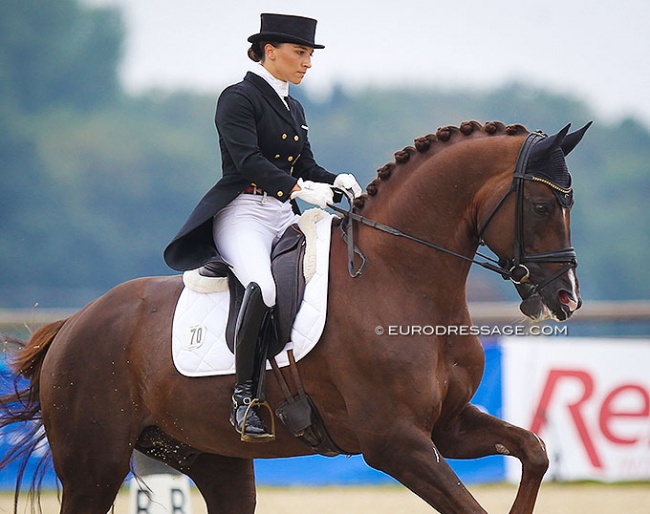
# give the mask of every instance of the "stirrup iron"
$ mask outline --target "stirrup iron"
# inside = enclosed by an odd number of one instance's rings
[[[242,430],[240,434],[240,441],[252,443],[256,442],[270,442],[275,440],[275,416],[270,406],[267,401],[261,402],[259,398],[252,398],[248,404],[242,420]],[[271,426],[270,433],[257,436],[253,436],[246,433],[246,424],[250,409],[257,406],[265,408],[270,414],[271,420]]]

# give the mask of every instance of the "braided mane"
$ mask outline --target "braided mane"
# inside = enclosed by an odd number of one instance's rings
[[[443,146],[460,141],[469,136],[476,137],[499,135],[516,135],[527,134],[528,130],[521,124],[506,125],[498,121],[487,122],[483,125],[476,121],[462,122],[459,127],[453,126],[447,126],[438,128],[435,134],[429,134],[414,139],[414,146],[408,146],[394,153],[395,161],[386,164],[377,170],[377,176],[366,188],[366,193],[354,200],[354,206],[358,211],[363,208],[367,199],[376,195],[381,183],[387,181],[396,170],[408,163],[412,156],[421,153],[434,152]]]

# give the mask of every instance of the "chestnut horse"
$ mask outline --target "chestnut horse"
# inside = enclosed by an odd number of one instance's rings
[[[471,326],[465,292],[468,273],[479,243],[485,243],[499,259],[486,265],[514,281],[524,301],[521,308],[530,318],[566,320],[581,304],[570,237],[569,214],[573,196],[564,157],[579,142],[587,127],[569,135],[568,126],[553,137],[529,132],[520,125],[468,122],[458,127],[445,127],[395,154],[396,161],[383,167],[344,221],[341,217],[333,226],[327,323],[318,346],[297,364],[306,390],[317,407],[332,440],[344,453],[361,454],[369,465],[392,476],[441,513],[485,513],[444,459],[471,459],[499,453],[517,457],[523,465],[520,485],[510,513],[531,514],[548,461],[544,443],[533,433],[486,414],[469,403],[482,377],[485,356],[478,337],[464,333],[390,335],[377,327]],[[182,471],[196,483],[211,514],[252,514],[256,501],[253,459],[307,455],[313,452],[280,427],[276,440],[267,444],[244,444],[228,422],[233,376],[190,378],[178,374],[171,360],[171,319],[183,285],[180,276],[140,278],[117,286],[67,319],[44,326],[36,332],[12,365],[16,374],[30,380],[29,386],[3,399],[2,426],[33,419],[32,439],[17,445],[14,457],[30,454],[44,426],[56,474],[62,485],[61,514],[106,514],[129,471],[133,449],[139,449]],[[339,224],[354,224],[354,245],[365,258],[363,274],[352,273],[346,240],[340,235]],[[275,406],[284,399],[280,386],[270,375],[266,381],[268,402]]]

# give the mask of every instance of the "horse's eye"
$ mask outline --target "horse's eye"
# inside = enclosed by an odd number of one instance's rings
[[[545,216],[548,215],[550,210],[548,206],[544,204],[536,204],[534,207],[535,213],[541,216]]]

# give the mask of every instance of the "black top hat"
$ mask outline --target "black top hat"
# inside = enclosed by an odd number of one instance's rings
[[[317,20],[301,16],[278,14],[263,13],[261,16],[261,27],[260,32],[249,37],[248,41],[252,43],[263,41],[276,42],[280,43],[286,42],[304,45],[317,49],[323,49],[323,45],[315,44],[314,39]]]

